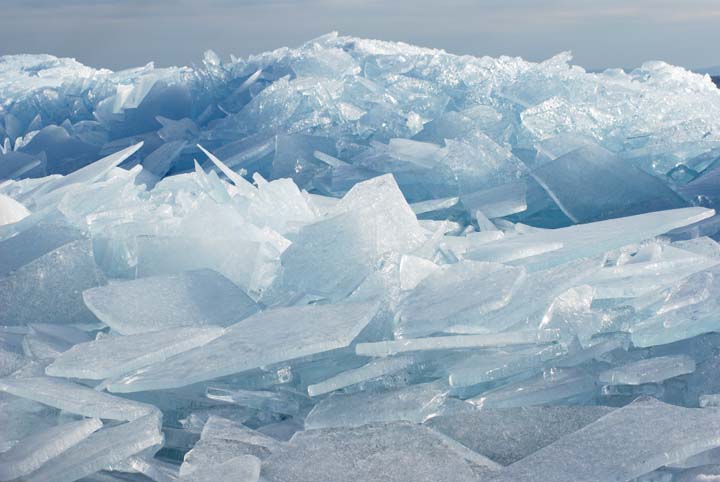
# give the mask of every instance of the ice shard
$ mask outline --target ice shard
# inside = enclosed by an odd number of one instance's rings
[[[690,456],[720,445],[720,440],[716,434],[718,421],[716,409],[689,409],[666,404],[653,399],[640,399],[624,407],[615,410],[580,430],[564,437],[502,470],[496,480],[517,482],[537,480],[537,474],[542,474],[543,480],[557,482],[596,482],[630,480],[665,465],[682,460]],[[575,457],[582,452],[583,457]]]
[[[48,462],[24,478],[29,482],[72,482],[110,466],[144,450],[158,447],[162,444],[163,439],[158,418],[154,413],[123,424],[99,430],[63,453],[62,456]]]
[[[612,408],[600,406],[530,406],[498,409],[463,410],[457,413],[442,414],[427,420],[426,425],[434,430],[442,433],[471,449],[503,465],[508,465],[521,460],[527,456],[565,436],[573,433],[611,412]]]
[[[0,480],[7,481],[15,479],[30,473],[49,461],[59,456],[69,448],[77,444],[102,427],[102,422],[97,418],[82,420],[59,425],[50,429],[30,436],[22,440],[8,451],[0,454]]]
[[[570,152],[533,170],[533,176],[548,192],[568,217],[578,224],[600,220],[634,215],[649,212],[660,211],[685,207],[687,203],[659,179],[641,170],[600,147],[589,145]]]
[[[324,482],[368,482],[377,480],[400,481],[474,481],[478,480],[470,462],[448,441],[424,427],[404,423],[367,425],[363,427],[306,431],[294,436],[286,447],[273,453],[264,463],[262,476],[269,481]],[[492,466],[492,462],[486,460],[486,466]]]
[[[603,383],[617,385],[639,385],[645,383],[659,383],[665,380],[690,373],[695,370],[695,361],[688,356],[684,355],[650,358],[630,363],[601,372],[598,379]]]
[[[96,265],[93,257],[92,246],[89,240],[81,240],[68,243],[28,263],[0,279],[0,323],[8,325],[22,325],[35,322],[64,324],[92,322],[96,319],[81,301],[83,290],[96,287],[105,283],[105,278]]]
[[[154,406],[114,396],[64,379],[45,377],[31,377],[29,378],[6,378],[0,379],[0,390],[16,396],[39,402],[46,405],[83,416],[106,419],[132,421],[152,414],[157,417],[159,411]]]
[[[522,268],[515,268],[495,263],[487,263],[466,261],[460,263],[448,265],[436,271],[420,282],[404,301],[399,311],[400,319],[395,333],[402,338],[423,336],[443,331],[446,327],[479,317],[486,313],[503,307],[509,302],[517,285],[521,283],[526,273]]]
[[[119,333],[127,335],[161,330],[175,327],[194,326],[227,326],[237,322],[251,315],[258,310],[257,304],[240,289],[226,278],[211,270],[196,270],[174,275],[151,277],[113,283],[83,292],[83,298],[87,306],[99,319]]]
[[[369,322],[377,310],[377,303],[347,303],[335,305],[313,305],[266,310],[228,327],[223,335],[207,344],[176,356],[130,375],[109,385],[108,390],[115,392],[133,392],[142,390],[180,387],[194,383],[248,370],[262,366],[311,355],[347,346]]]
[[[222,327],[181,327],[170,330],[142,333],[132,335],[108,337],[93,341],[75,344],[71,349],[59,355],[45,370],[48,376],[84,379],[102,379],[120,376],[129,372],[164,360],[175,355],[210,342],[224,332]]]
[[[305,429],[312,429],[332,427],[353,427],[375,422],[407,421],[420,423],[434,415],[446,401],[447,391],[441,385],[433,384],[420,384],[393,390],[376,392],[371,390],[348,394],[335,393],[318,403],[308,415],[305,421]]]

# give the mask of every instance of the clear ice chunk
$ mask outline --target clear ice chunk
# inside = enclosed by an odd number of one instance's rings
[[[134,370],[160,362],[172,356],[205,344],[220,336],[225,330],[220,327],[206,326],[208,327],[180,327],[167,330],[123,336],[112,336],[74,345],[71,349],[60,354],[45,370],[46,374],[53,377],[61,377],[96,380],[120,376]]]
[[[425,425],[448,436],[469,448],[503,465],[510,465],[565,436],[577,431],[611,412],[612,408],[600,406],[531,406],[509,408],[464,410],[458,413],[441,414],[428,420]]]
[[[508,249],[517,250],[510,242],[507,248],[502,240],[481,245],[465,256],[471,259],[486,260],[517,261],[533,270],[554,266],[580,258],[600,255],[605,252],[627,245],[640,242],[681,227],[701,221],[715,215],[713,210],[697,207],[690,207],[642,214],[561,228],[535,231],[516,238],[526,246],[551,246],[555,248],[538,253],[531,250],[507,257]]]
[[[335,391],[361,382],[370,380],[394,373],[395,373],[411,366],[415,361],[413,357],[405,356],[391,358],[385,358],[377,360],[372,360],[361,367],[345,371],[339,374],[315,384],[309,385],[307,389],[309,396],[314,397]]]
[[[537,331],[527,330],[523,331],[473,335],[436,336],[423,338],[411,338],[373,342],[358,343],[355,348],[357,355],[381,357],[410,352],[422,352],[440,350],[451,350],[494,347],[531,344],[541,342],[548,342],[557,338],[558,332],[549,330],[545,331]]]
[[[263,366],[303,357],[344,347],[350,344],[376,313],[378,304],[372,303],[349,303],[333,305],[315,305],[270,309],[256,314],[227,328],[224,334],[205,345],[175,356],[146,368],[108,385],[108,389],[113,392],[131,392],[184,386]]]
[[[690,373],[694,371],[696,366],[695,361],[687,355],[678,355],[676,356],[664,356],[646,359],[633,362],[607,370],[599,374],[599,381],[603,383],[614,385],[640,385],[646,383],[659,383],[665,380]]]
[[[49,461],[59,456],[68,449],[85,439],[91,434],[101,428],[103,424],[99,419],[93,418],[62,424],[47,430],[30,436],[22,440],[8,451],[0,454],[0,481],[9,481],[27,475]]]
[[[441,267],[420,282],[402,303],[399,309],[399,321],[395,331],[396,335],[403,338],[423,336],[442,331],[449,326],[479,317],[486,313],[503,307],[509,302],[517,285],[521,283],[525,275],[524,269],[506,266],[502,264],[468,261]]]
[[[496,480],[512,482],[535,481],[539,473],[546,482],[606,482],[632,479],[665,465],[680,461],[690,456],[718,446],[720,441],[717,435],[720,421],[716,409],[690,409],[666,404],[654,399],[640,399],[624,407],[617,409],[578,431],[564,437],[500,471]]]
[[[156,414],[151,414],[123,424],[101,429],[64,452],[61,457],[52,460],[24,478],[27,482],[72,482],[115,464],[123,461],[129,457],[148,449],[159,448],[163,441],[163,436],[160,430],[160,424]]]
[[[105,283],[105,278],[96,266],[93,256],[92,246],[90,240],[79,240],[64,245],[28,263],[0,279],[0,324],[9,325],[22,325],[35,322],[65,324],[94,322],[95,318],[82,302],[82,291]]]
[[[354,427],[376,422],[406,421],[420,423],[436,414],[446,401],[448,392],[439,385],[430,383],[414,385],[393,390],[379,392],[370,390],[347,394],[338,392],[333,394],[316,404],[305,420],[305,429],[315,429],[333,427]]]
[[[380,480],[391,482],[409,481],[420,482],[469,482],[478,480],[472,465],[449,440],[424,427],[405,423],[368,425],[355,428],[341,428],[300,432],[293,437],[287,446],[273,453],[264,463],[262,477],[269,482],[293,481],[298,482],[368,482]],[[476,457],[473,462],[480,466],[481,457]],[[485,467],[494,466],[486,458]]]
[[[589,145],[572,151],[533,170],[532,175],[547,191],[567,216],[575,223],[586,223],[600,220],[686,207],[687,203],[658,178],[647,173],[598,146]]]
[[[0,226],[15,223],[27,217],[32,213],[23,205],[12,198],[3,194],[0,194]]]
[[[264,459],[281,445],[278,441],[263,434],[227,419],[213,415],[211,415],[203,426],[199,441],[185,455],[179,473],[181,480],[186,477],[190,479],[194,476],[201,477],[203,473],[211,470],[213,466],[219,465],[236,457],[247,456]]]
[[[505,408],[537,405],[556,404],[563,402],[588,400],[593,396],[597,388],[597,384],[594,378],[589,373],[577,368],[548,368],[538,374],[527,379],[517,380],[488,391],[470,399],[467,401],[481,408]]]
[[[27,378],[6,378],[0,379],[0,390],[16,396],[35,401],[66,411],[87,417],[116,420],[131,421],[136,420],[151,414],[157,417],[159,411],[154,406],[122,398],[98,391],[88,387],[59,378],[41,377],[31,377]]]
[[[237,322],[253,314],[259,309],[256,303],[238,287],[217,272],[207,269],[202,269],[174,275],[158,276],[126,281],[113,282],[105,286],[83,291],[83,298],[88,308],[103,322],[119,333],[126,335],[156,331],[185,326],[227,326]]]

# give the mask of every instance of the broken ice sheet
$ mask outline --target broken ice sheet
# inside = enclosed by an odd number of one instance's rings
[[[447,389],[438,383],[426,383],[385,391],[370,390],[347,394],[337,392],[319,402],[308,415],[305,421],[305,429],[312,429],[332,427],[354,427],[374,422],[407,421],[419,423],[434,415],[443,405],[447,398]]]
[[[558,440],[500,471],[496,480],[512,482],[536,481],[539,473],[546,482],[610,482],[630,480],[662,466],[683,460],[690,456],[720,445],[720,418],[716,409],[690,409],[666,404],[656,400],[644,398],[613,411],[587,426]]]
[[[221,464],[235,457],[246,455],[264,459],[281,445],[278,441],[261,433],[221,417],[211,415],[203,426],[200,439],[185,455],[179,473],[181,478],[201,475],[216,465]]]
[[[415,359],[409,356],[401,357],[372,360],[366,364],[358,368],[344,371],[332,377],[315,384],[309,385],[307,389],[309,396],[313,397],[351,386],[362,382],[394,373],[409,367],[414,363]]]
[[[385,175],[355,185],[336,206],[336,216],[303,227],[294,238],[293,243],[281,256],[282,270],[273,288],[285,296],[287,291],[323,297],[335,301],[344,298],[362,282],[374,269],[379,256],[387,252],[407,253],[420,245],[425,240],[425,233],[391,175]]]
[[[544,330],[538,331],[526,330],[522,331],[475,335],[465,335],[435,336],[423,338],[407,338],[374,342],[358,343],[355,350],[358,355],[382,357],[408,352],[419,352],[443,350],[453,350],[530,344],[535,343],[546,343],[557,339],[559,333],[554,330]]]
[[[300,403],[298,397],[294,396],[289,393],[265,391],[261,391],[237,389],[229,389],[217,387],[208,387],[206,391],[206,395],[208,399],[229,403],[258,410],[291,415],[297,414],[300,409]]]
[[[30,211],[23,205],[12,198],[3,194],[0,194],[0,226],[15,223],[25,218],[30,215]]]
[[[611,412],[611,408],[599,406],[532,406],[507,408],[463,410],[457,413],[442,414],[428,420],[425,425],[455,440],[469,448],[503,465],[508,465],[519,460],[562,437],[578,430]]]
[[[501,308],[509,302],[517,285],[521,283],[525,275],[524,269],[511,267],[495,263],[465,261],[455,264],[444,266],[432,273],[418,284],[402,303],[399,309],[399,320],[395,333],[402,338],[423,336],[442,331],[453,324],[459,324],[466,320],[473,320],[488,312]]]
[[[224,334],[205,345],[175,356],[134,373],[109,385],[108,390],[116,392],[130,392],[179,387],[219,377],[347,346],[371,320],[379,307],[375,302],[365,303],[350,303],[331,305],[313,305],[270,309],[256,314],[227,328]]]
[[[80,229],[62,220],[43,220],[33,223],[13,236],[0,241],[0,275],[5,275],[42,256],[70,242],[79,240],[85,237]]]
[[[119,281],[111,283],[106,286],[85,291],[82,296],[88,308],[103,322],[119,333],[126,335],[148,332],[183,326],[204,326],[208,325],[227,326],[243,319],[257,311],[258,307],[251,298],[226,278],[213,270],[204,269],[184,272],[180,274],[142,278],[130,281]]]
[[[57,357],[46,369],[47,374],[54,377],[60,377],[86,379],[101,379],[115,377],[125,374],[133,370],[159,362],[177,354],[207,343],[221,335],[225,331],[220,327],[206,326],[208,327],[181,327],[172,329],[125,336],[111,336],[88,342],[77,344]]]
[[[607,370],[599,374],[599,381],[603,383],[615,385],[638,385],[646,383],[659,383],[665,380],[693,372],[695,369],[695,361],[687,355],[678,355],[676,356],[666,356],[644,359]]]
[[[595,288],[595,297],[600,298],[612,298],[635,297],[676,284],[678,280],[685,278],[694,273],[709,269],[718,264],[720,260],[699,255],[665,244],[656,244],[650,243],[640,247],[634,258],[627,262],[617,263],[617,265],[604,267],[587,281]],[[652,254],[647,257],[642,256],[642,251],[652,249]]]
[[[568,153],[533,170],[532,175],[548,192],[568,217],[575,223],[583,223],[644,213],[686,207],[687,203],[658,178],[644,172],[627,161],[621,159],[599,146],[588,145]]]
[[[720,271],[716,266],[706,271],[699,272],[681,280],[674,286],[666,292],[660,293],[665,295],[660,306],[655,308],[655,313],[648,318],[637,320],[636,324],[630,327],[634,344],[642,347],[663,344],[692,337],[704,333],[714,331],[718,328],[717,311],[717,293],[720,286],[718,275]]]
[[[262,477],[269,482],[368,482],[382,480],[390,482],[410,481],[419,482],[469,482],[478,480],[473,465],[480,466],[489,473],[494,464],[483,456],[464,452],[452,441],[424,427],[406,423],[367,425],[355,428],[340,428],[299,432],[290,441],[287,446],[275,451],[263,464]],[[467,460],[466,455],[473,458],[471,462]]]
[[[69,448],[77,444],[102,427],[102,422],[98,419],[86,419],[81,421],[68,422],[30,436],[22,440],[6,452],[0,454],[0,481],[8,481],[28,474],[37,469],[45,463],[60,455]]]
[[[6,378],[0,379],[0,390],[16,396],[39,402],[65,411],[88,417],[117,420],[135,420],[150,414],[157,416],[159,412],[154,406],[110,395],[79,384],[58,378],[42,377],[32,377],[28,378]]]
[[[530,270],[537,270],[554,266],[581,258],[597,256],[616,248],[646,240],[680,227],[686,226],[714,216],[714,210],[697,207],[690,207],[649,213],[571,226],[563,228],[538,230],[515,238],[518,243],[522,242],[525,246],[550,246],[554,247],[539,253],[533,251],[521,252],[509,242],[507,248],[502,240],[487,243],[477,247],[465,256],[470,259],[490,261],[498,259],[524,265]],[[508,250],[513,255],[508,258]]]
[[[29,482],[72,482],[106,468],[146,449],[157,450],[163,442],[163,436],[160,430],[160,422],[157,414],[150,414],[123,424],[101,429],[67,450],[59,457],[50,461],[23,479]]]
[[[549,368],[529,378],[517,380],[480,394],[468,400],[471,404],[484,408],[502,408],[551,404],[590,399],[598,389],[595,379],[589,373],[577,368]]]
[[[226,480],[231,480],[235,482],[256,482],[259,480],[261,468],[261,462],[257,457],[250,455],[240,455],[213,464],[206,467],[202,467],[188,475],[178,478],[178,482],[216,482]]]
[[[91,242],[87,240],[79,240],[64,245],[28,263],[4,277],[0,277],[0,324],[11,325],[20,325],[30,323],[89,323],[96,320],[81,301],[83,290],[104,284],[105,278],[95,265]]]
[[[545,362],[562,356],[567,351],[558,343],[554,343],[547,346],[539,346],[521,347],[517,349],[491,350],[471,355],[464,360],[448,368],[450,386],[462,387],[505,378],[524,371],[541,368]]]

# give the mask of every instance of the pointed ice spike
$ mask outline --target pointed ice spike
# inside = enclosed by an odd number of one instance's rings
[[[253,193],[255,190],[251,184],[241,176],[231,169],[218,158],[199,144],[196,146],[212,161],[215,166],[233,182],[237,187],[251,189]]]

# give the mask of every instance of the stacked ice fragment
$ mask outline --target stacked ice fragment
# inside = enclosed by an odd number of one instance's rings
[[[506,481],[579,482],[712,480],[720,476],[720,266],[719,224],[713,210],[720,199],[720,92],[709,79],[656,61],[631,72],[585,73],[564,54],[538,64],[516,59],[463,57],[402,44],[342,37],[332,34],[301,46],[225,63],[209,52],[200,68],[143,68],[115,73],[48,56],[0,56],[0,360],[0,481],[94,482],[133,481],[179,482]]]

